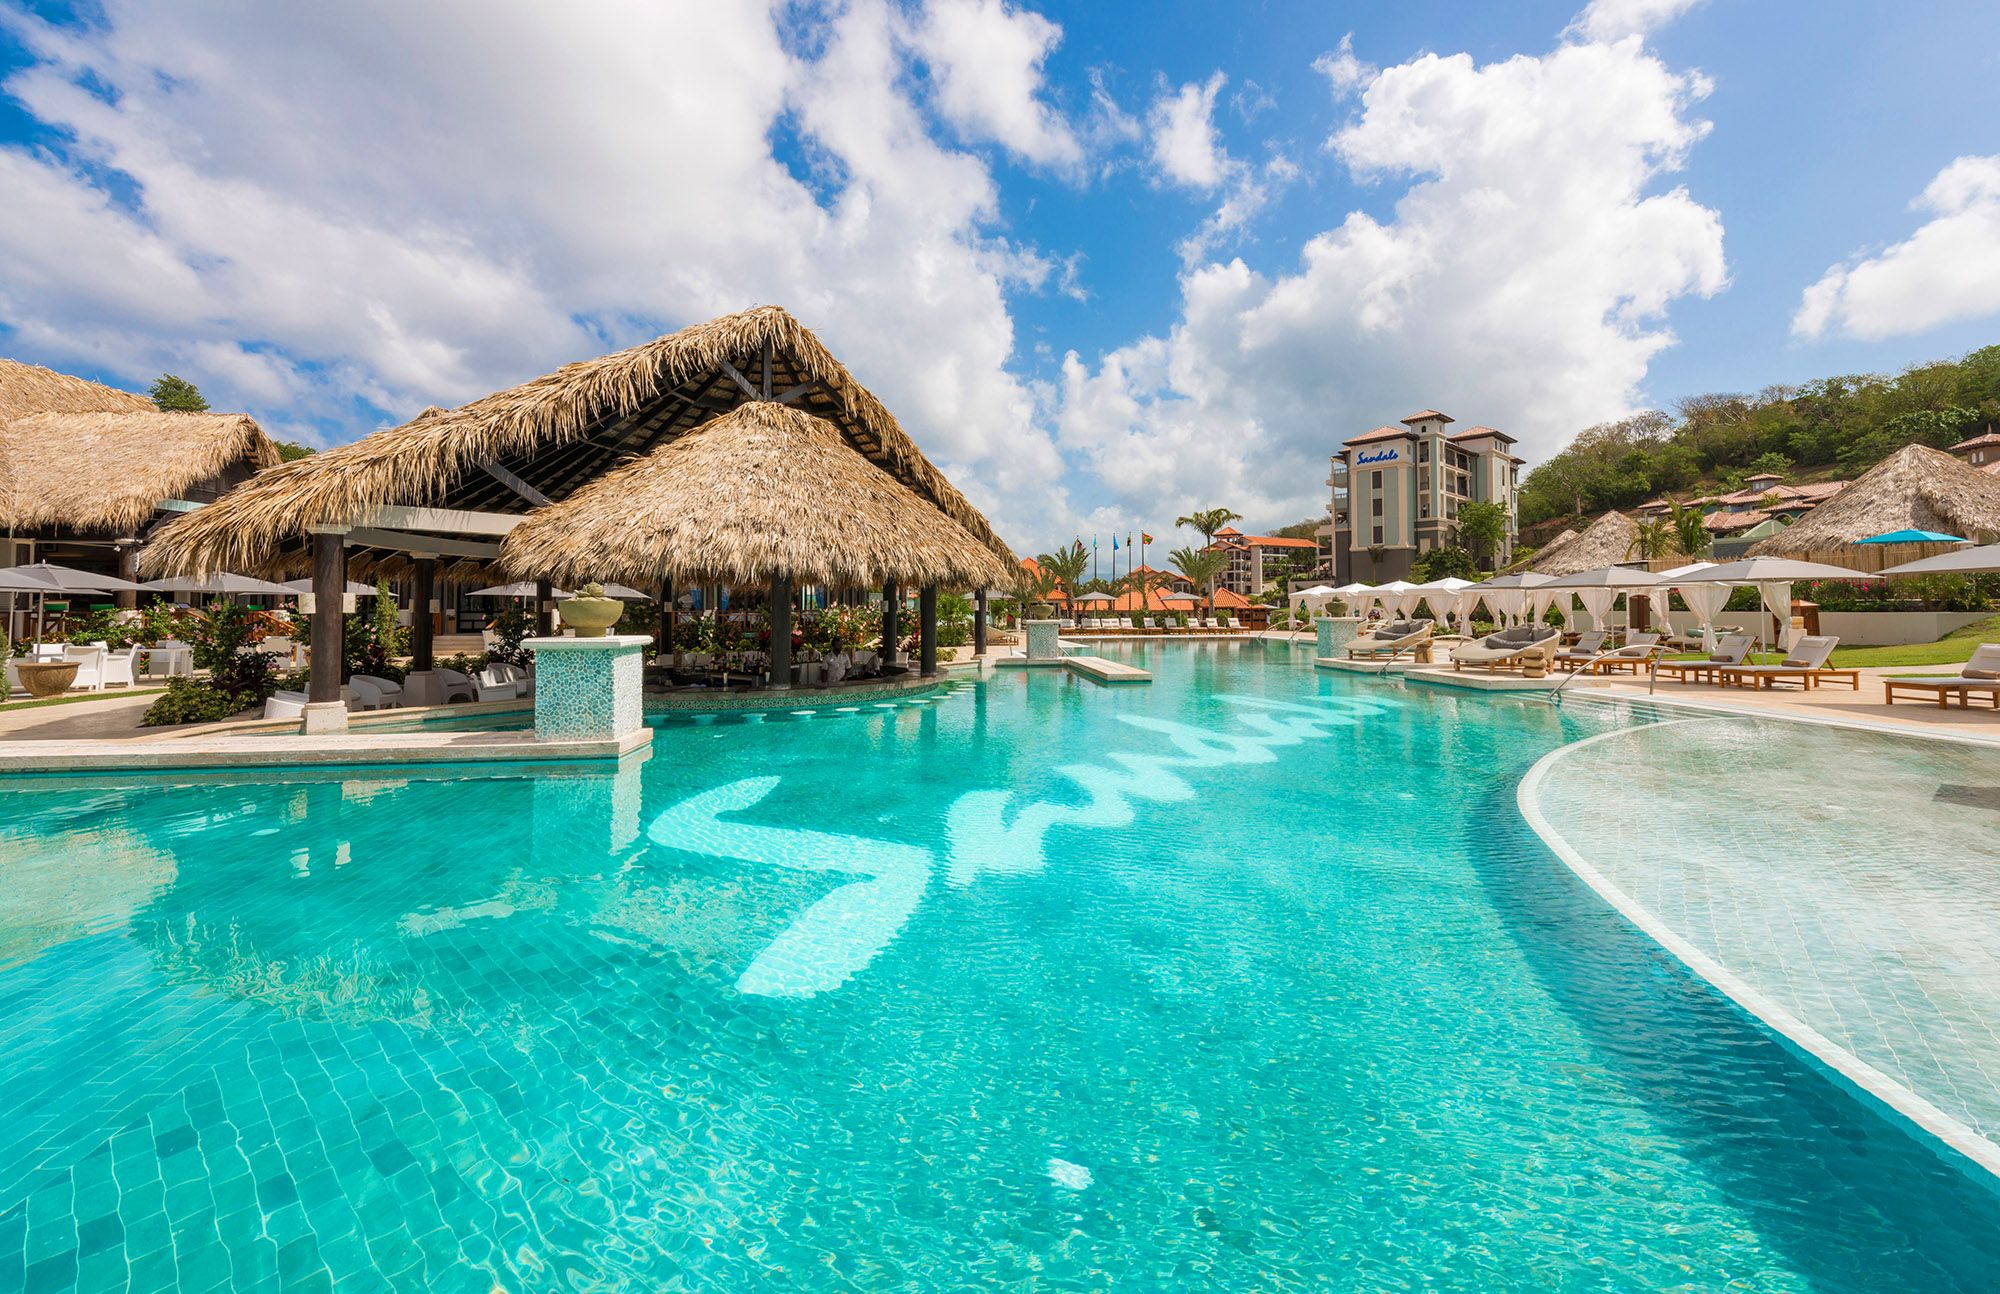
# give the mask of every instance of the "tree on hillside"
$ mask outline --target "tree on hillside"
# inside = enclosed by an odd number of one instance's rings
[[[1212,616],[1214,608],[1214,584],[1226,568],[1227,554],[1206,548],[1199,550],[1180,548],[1171,552],[1170,561],[1174,569],[1196,586],[1205,589],[1207,614]],[[1227,522],[1217,522],[1217,530]]]
[[[1480,569],[1471,552],[1463,547],[1447,544],[1433,549],[1419,556],[1412,565],[1412,582],[1425,583],[1447,578],[1478,580]]]
[[[1288,524],[1279,528],[1273,532],[1277,537],[1300,539],[1317,540],[1319,528],[1327,523],[1324,516]]]
[[[1203,535],[1204,545],[1212,544],[1214,534],[1234,521],[1242,519],[1241,515],[1225,507],[1218,507],[1198,511],[1178,517],[1175,525],[1193,527]]]
[[[163,373],[151,386],[148,393],[156,407],[163,411],[206,412],[210,407],[194,384],[170,373]]]
[[[281,462],[287,462],[313,455],[316,451],[312,448],[294,442],[279,440],[273,442]]]
[[[1502,504],[1477,501],[1461,505],[1457,521],[1457,539],[1479,564],[1490,569],[1492,561],[1505,540],[1508,526],[1508,512]]]

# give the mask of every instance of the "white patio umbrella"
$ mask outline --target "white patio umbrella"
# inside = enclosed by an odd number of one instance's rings
[[[1604,628],[1611,607],[1621,592],[1643,592],[1657,588],[1662,578],[1642,569],[1618,566],[1609,566],[1557,578],[1542,587],[1543,591],[1574,597],[1591,617],[1594,628]]]
[[[280,586],[289,593],[301,595],[309,595],[313,593],[313,584],[310,578],[282,581]],[[346,581],[343,594],[354,596],[373,596],[376,592],[375,586],[352,581]]]
[[[1758,588],[1765,609],[1774,616],[1781,627],[1778,644],[1782,649],[1791,647],[1790,614],[1793,582],[1801,581],[1838,580],[1870,581],[1881,578],[1876,574],[1819,563],[1765,556],[1747,558],[1710,567],[1697,575],[1701,582],[1730,585],[1752,585]]]
[[[1884,576],[2000,572],[2000,543],[1963,549],[1890,567],[1879,573]]]
[[[204,579],[185,577],[174,577],[147,582],[139,586],[144,591],[201,593],[227,595],[250,594],[272,596],[290,596],[293,591],[285,584],[232,573],[222,572]]]
[[[141,589],[139,584],[119,578],[45,562],[3,568],[11,584],[15,585],[9,592],[34,594],[37,599],[35,618],[37,643],[41,637],[45,620],[45,601],[50,594],[95,593]]]
[[[537,596],[537,587],[535,583],[525,581],[490,587],[469,592],[466,596],[480,597],[533,598]],[[564,599],[573,595],[569,592],[558,588],[552,590],[552,596],[557,599]]]

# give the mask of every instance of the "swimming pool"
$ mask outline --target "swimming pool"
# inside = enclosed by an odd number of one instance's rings
[[[2000,1269],[2000,1201],[1988,1186],[1842,1092],[1581,886],[1520,817],[1516,783],[1557,746],[1642,722],[1622,712],[1318,675],[1285,643],[1103,645],[1156,674],[1152,686],[1105,689],[1057,672],[1017,671],[902,701],[665,721],[648,760],[608,772],[505,768],[16,780],[0,832],[0,1093],[15,1116],[0,1123],[0,1288],[963,1288],[1972,1290]]]

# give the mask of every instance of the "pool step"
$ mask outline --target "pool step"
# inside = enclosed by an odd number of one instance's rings
[[[1150,672],[1130,665],[1096,656],[1071,654],[1060,657],[1031,659],[1023,655],[997,658],[991,662],[996,668],[1065,668],[1077,674],[1102,684],[1150,683],[1153,677]]]

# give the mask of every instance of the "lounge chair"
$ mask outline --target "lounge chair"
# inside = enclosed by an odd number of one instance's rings
[[[1577,641],[1572,647],[1558,651],[1556,657],[1557,663],[1581,665],[1591,662],[1604,652],[1609,633],[1605,630],[1589,630],[1580,633]]]
[[[475,701],[477,697],[477,689],[472,679],[463,673],[445,668],[435,669],[437,693],[440,703],[446,704]]]
[[[266,700],[262,716],[263,720],[302,719],[304,707],[309,703],[308,693],[286,690],[279,690]]]
[[[1755,687],[1762,690],[1783,682],[1796,682],[1805,690],[1810,690],[1822,682],[1833,681],[1842,682],[1859,691],[1859,670],[1829,668],[1826,663],[1839,640],[1829,634],[1802,637],[1780,665],[1743,665],[1724,667],[1718,671],[1718,682]]]
[[[479,672],[474,681],[475,692],[478,701],[514,700],[520,697],[519,685],[505,665],[493,665]],[[706,653],[690,653],[690,661],[702,661]],[[705,662],[692,666],[697,669],[705,668]]]
[[[1615,651],[1598,659],[1593,668],[1598,673],[1630,672],[1636,675],[1659,653],[1660,634],[1652,632],[1628,633],[1626,643]]]
[[[1348,659],[1396,659],[1405,653],[1412,653],[1420,663],[1429,663],[1431,659],[1431,637],[1434,626],[1430,620],[1384,622],[1366,635],[1357,636],[1346,645]]]
[[[1885,704],[1893,704],[1899,691],[1913,695],[1934,697],[1939,708],[1947,708],[1950,697],[1957,696],[1961,708],[1968,708],[1972,695],[1986,695],[1994,708],[2000,711],[2000,644],[1984,644],[1977,648],[1957,676],[1884,678]]]
[[[1722,668],[1742,665],[1754,641],[1754,635],[1746,632],[1734,632],[1724,637],[1718,644],[1716,650],[1700,660],[1662,661],[1657,666],[1658,675],[1683,682],[1719,681],[1717,675]]]
[[[1561,634],[1552,626],[1522,625],[1496,632],[1478,640],[1459,643],[1451,649],[1450,658],[1455,670],[1462,670],[1470,664],[1490,670],[1519,668],[1528,677],[1544,677],[1554,660]]]
[[[400,683],[383,677],[359,674],[350,677],[350,684],[363,684],[378,694],[381,699],[380,704],[371,708],[391,708],[400,707],[403,703],[403,688]]]

